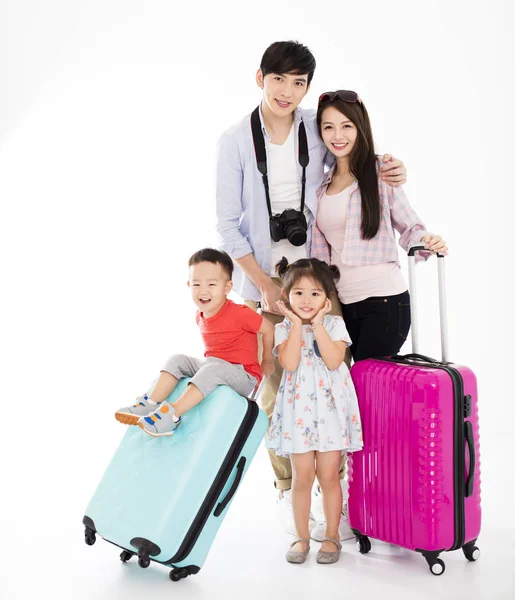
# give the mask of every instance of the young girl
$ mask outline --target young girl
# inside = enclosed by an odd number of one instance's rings
[[[405,341],[411,324],[409,292],[400,268],[396,244],[395,230],[400,233],[400,245],[406,250],[416,243],[422,242],[427,249],[445,254],[448,246],[440,236],[429,233],[409,203],[401,187],[386,186],[381,180],[379,174],[383,161],[375,153],[371,127],[366,108],[355,91],[338,90],[320,95],[317,116],[318,130],[327,148],[336,157],[336,163],[319,189],[316,224],[313,228],[311,255],[338,267],[342,276],[337,286],[338,295],[343,305],[343,318],[353,341],[351,353],[355,361],[377,356],[389,356],[397,353]],[[429,252],[422,257],[427,259]]]
[[[362,449],[361,424],[355,391],[344,359],[346,348],[351,342],[342,317],[328,314],[331,309],[331,298],[334,294],[334,282],[340,278],[338,268],[316,259],[301,259],[289,266],[285,257],[277,265],[277,272],[282,277],[283,287],[282,292],[288,303],[279,300],[278,306],[286,318],[275,326],[274,352],[284,370],[279,388],[266,443],[279,456],[290,456],[293,468],[292,499],[294,518],[298,537],[291,545],[286,555],[287,562],[304,563],[310,548],[308,525],[313,481],[316,474],[323,493],[326,530],[322,546],[316,557],[318,563],[333,563],[339,559],[341,548],[338,530],[342,504],[339,470],[342,453]]]

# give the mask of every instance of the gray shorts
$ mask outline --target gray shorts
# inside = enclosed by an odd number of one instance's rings
[[[227,385],[242,396],[249,397],[258,382],[257,378],[246,372],[242,365],[230,363],[222,359],[211,357],[201,360],[184,355],[177,354],[168,359],[162,369],[178,379],[185,377],[191,377],[191,383],[195,385],[205,397],[219,385]]]

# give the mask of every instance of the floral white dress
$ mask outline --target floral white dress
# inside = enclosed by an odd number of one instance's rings
[[[291,453],[303,453],[315,450],[323,452],[336,450],[351,452],[361,450],[363,446],[361,422],[356,394],[348,368],[344,362],[335,370],[329,370],[321,358],[311,325],[302,325],[301,358],[296,372],[284,371],[278,391],[275,408],[266,438],[266,446],[281,456],[287,456]],[[333,341],[345,341],[349,346],[351,342],[342,317],[327,314],[324,318],[324,326]],[[277,347],[287,340],[292,326],[291,321],[286,317],[283,321],[275,326],[275,337],[274,354],[277,355]]]

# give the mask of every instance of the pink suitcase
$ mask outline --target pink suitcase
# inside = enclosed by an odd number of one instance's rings
[[[416,321],[417,311],[414,272],[415,252],[424,248],[420,245],[409,251],[409,271],[412,318],[413,354],[388,358],[362,360],[354,364],[351,371],[358,398],[363,428],[364,450],[349,456],[349,522],[356,536],[358,549],[363,555],[371,550],[370,537],[419,552],[424,556],[433,575],[442,575],[446,566],[439,556],[441,552],[462,549],[467,560],[474,561],[479,558],[479,550],[475,545],[481,524],[478,416],[476,379],[471,369],[447,362],[447,338],[444,273],[444,258],[438,255],[442,360],[438,361],[417,353],[418,334]]]

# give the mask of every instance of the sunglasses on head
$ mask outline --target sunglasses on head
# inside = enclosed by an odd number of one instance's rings
[[[333,92],[326,92],[320,95],[318,103],[322,105],[333,102],[337,98],[342,101],[351,103],[360,102],[361,104],[361,100],[356,92],[347,90],[340,90]]]

